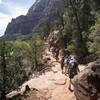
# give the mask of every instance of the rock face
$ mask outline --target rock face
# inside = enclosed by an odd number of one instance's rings
[[[54,15],[55,10],[60,7],[61,3],[61,0],[36,0],[36,1],[29,10],[26,16],[22,15],[14,19],[12,19],[12,20],[8,25],[6,29],[5,34],[28,34],[35,30],[38,26],[42,24],[44,21],[45,20],[47,19],[52,21],[56,19]]]
[[[74,92],[76,96],[77,100],[98,100],[98,93],[100,93],[100,60],[94,63],[89,64],[87,68],[77,76],[75,77],[73,81],[74,85]]]

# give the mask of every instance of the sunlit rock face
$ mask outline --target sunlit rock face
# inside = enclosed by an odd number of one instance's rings
[[[50,21],[54,21],[56,18],[54,15],[55,10],[61,6],[61,0],[36,0],[36,1],[29,10],[27,14],[25,15],[27,16],[22,15],[14,19],[12,19],[12,20],[8,25],[6,29],[5,34],[28,34],[33,32],[31,31],[35,31],[46,19],[52,20]]]

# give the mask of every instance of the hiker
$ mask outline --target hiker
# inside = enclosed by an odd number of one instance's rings
[[[54,58],[56,48],[54,46],[52,49],[52,54]]]
[[[60,60],[59,59],[58,55],[59,57],[59,49],[56,49],[55,54],[56,52],[56,61]]]
[[[76,74],[77,76],[78,71],[79,73],[80,71],[78,67],[78,62],[74,56],[72,57],[71,58],[68,65],[68,72],[70,80],[69,85],[69,90],[73,91],[71,89],[71,84],[74,84],[72,83],[72,79],[73,79]]]
[[[65,58],[64,59],[64,55],[61,59],[61,67],[62,73],[63,75],[63,70]]]
[[[46,37],[44,37],[44,41],[46,42]]]
[[[51,48],[50,44],[48,44],[48,50],[50,53],[50,48]]]
[[[68,74],[68,65],[70,60],[70,56],[67,55],[65,58],[64,65],[65,63],[65,74]]]

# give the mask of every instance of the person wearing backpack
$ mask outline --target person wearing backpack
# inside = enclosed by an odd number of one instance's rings
[[[68,74],[68,65],[70,60],[70,56],[67,55],[65,59],[65,63],[64,61],[65,65],[65,75]]]
[[[74,76],[78,74],[79,71],[80,73],[80,71],[78,67],[78,62],[74,56],[70,59],[68,66],[68,72],[70,80],[69,85],[69,90],[71,90],[71,84],[73,84],[72,82],[72,78],[73,80]]]
[[[58,55],[59,57],[59,49],[56,49],[55,54],[56,52],[56,61],[60,60],[59,59]]]
[[[44,41],[46,42],[46,37],[44,37]]]
[[[53,58],[55,55],[56,48],[54,47],[52,48],[52,52]]]
[[[65,61],[64,55],[61,59],[61,68],[63,74],[64,61]]]
[[[51,48],[50,44],[48,44],[48,50],[50,53],[50,48]]]

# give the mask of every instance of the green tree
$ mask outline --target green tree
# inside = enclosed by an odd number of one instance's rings
[[[64,15],[63,6],[62,8],[56,9],[56,11],[54,15],[57,17],[57,24],[56,22],[57,26],[56,25],[57,28],[55,29],[59,30],[58,38],[59,42],[58,43],[63,50],[65,48],[65,44],[63,31],[65,27],[65,22],[63,17]]]
[[[24,45],[23,43],[19,44],[21,43],[17,43],[17,46],[15,42],[0,41],[0,88],[2,89],[1,94],[1,98],[4,98],[4,94],[5,95],[11,91],[19,87],[26,79],[24,78],[25,76],[25,68],[23,60],[26,59],[22,56],[25,55],[23,51],[23,49],[26,49],[22,47],[24,46],[20,46],[23,44]]]
[[[31,63],[32,67],[32,71],[40,69],[38,67],[38,66],[42,61],[42,56],[44,49],[44,45],[42,41],[40,36],[38,35],[33,35],[30,41],[29,42],[30,48],[27,53],[28,53],[28,57]],[[30,54],[31,54],[31,55],[30,56]]]
[[[51,24],[50,21],[46,20],[42,25],[39,30],[40,35],[42,38],[43,40],[44,37],[48,37],[50,33],[51,28]]]
[[[94,14],[95,18],[95,25],[90,28],[91,34],[90,33],[89,38],[90,42],[88,42],[89,50],[91,52],[96,54],[100,54],[100,43],[99,45],[100,39],[100,8],[99,4],[100,6],[100,1],[99,0],[95,0],[94,2],[94,0],[90,0],[91,2],[92,14]]]
[[[83,57],[87,56],[88,52],[87,46],[87,42],[89,33],[89,29],[94,23],[94,17],[91,13],[90,1],[88,0],[67,0],[69,1],[62,0],[65,2],[66,6],[65,5],[67,14],[64,15],[68,17],[64,17],[66,18],[66,24],[68,24],[64,26],[66,26],[65,29],[66,27],[69,31],[66,33],[70,32],[68,33],[72,34],[71,37],[72,35],[71,44],[72,42],[75,48],[74,52],[75,50],[75,52],[78,56],[83,58]],[[67,31],[66,28],[65,30]],[[79,51],[78,53],[76,52]]]

